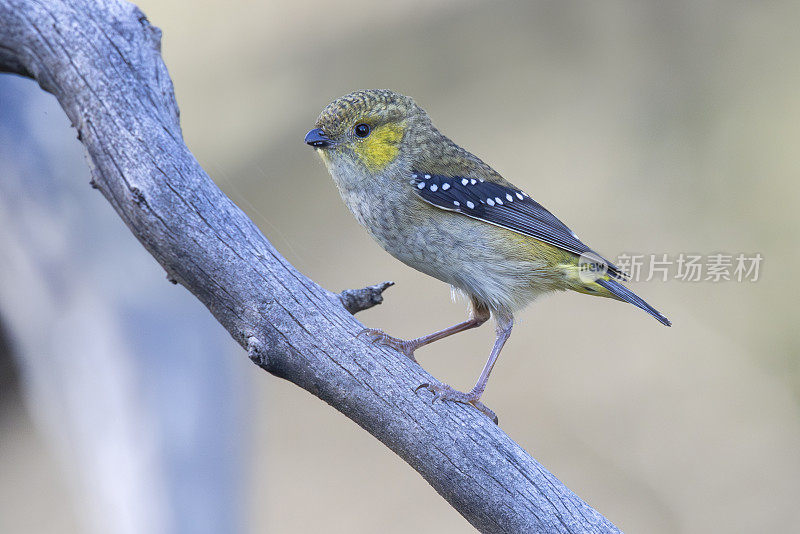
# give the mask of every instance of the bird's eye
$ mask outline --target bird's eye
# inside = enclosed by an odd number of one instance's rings
[[[360,123],[355,126],[354,131],[355,135],[360,138],[366,138],[370,133],[370,127],[366,124]]]

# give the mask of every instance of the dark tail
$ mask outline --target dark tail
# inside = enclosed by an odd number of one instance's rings
[[[595,282],[606,289],[618,299],[632,304],[642,309],[650,314],[660,322],[666,326],[671,326],[671,322],[664,316],[637,295],[615,280],[611,279],[609,280],[599,279]]]

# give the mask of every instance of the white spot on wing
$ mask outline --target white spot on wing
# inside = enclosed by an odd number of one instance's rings
[[[494,200],[493,200],[490,198],[486,200],[486,203],[491,206],[494,206],[495,204]]]
[[[460,206],[460,202],[458,201],[453,201],[453,204],[456,206]]]
[[[521,193],[519,192],[517,192],[516,195],[518,199],[523,200],[523,197]]]
[[[451,187],[449,183],[445,182],[442,186],[442,190],[447,190]]]
[[[500,205],[504,205],[503,204],[502,200],[498,197],[495,197],[495,202]]]
[[[473,202],[469,201],[467,201],[467,207],[471,209],[474,209],[475,206]]]
[[[424,189],[425,185],[423,182],[421,182],[417,184],[418,189]]]
[[[424,177],[426,179],[430,179],[431,177],[431,175],[429,174],[425,174]]]
[[[475,179],[471,179],[470,181],[471,185],[475,185],[477,182],[477,180]]]
[[[430,186],[430,190],[433,192],[437,191],[438,190],[438,186],[435,184],[431,184]]]
[[[509,194],[506,194],[506,199],[510,202],[514,201],[513,200],[513,197]]]
[[[462,179],[461,181],[462,185],[466,186],[469,182],[467,179]]]

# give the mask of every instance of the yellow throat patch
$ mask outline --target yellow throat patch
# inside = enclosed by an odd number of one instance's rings
[[[403,124],[393,123],[382,125],[374,129],[367,138],[357,142],[354,150],[358,157],[371,172],[380,172],[397,158],[405,129]]]

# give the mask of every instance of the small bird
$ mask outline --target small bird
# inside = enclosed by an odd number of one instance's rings
[[[496,339],[487,362],[474,388],[466,394],[441,383],[419,385],[433,393],[435,399],[471,404],[497,422],[495,414],[480,401],[493,366],[513,327],[513,314],[544,293],[567,290],[629,302],[649,313],[665,326],[671,322],[621,283],[628,275],[587,247],[563,222],[473,154],[458,146],[435,128],[426,112],[411,98],[389,90],[361,90],[336,99],[324,108],[304,141],[316,149],[330,173],[347,207],[363,227],[385,250],[405,264],[447,283],[470,300],[470,313],[467,321],[415,339],[401,340],[374,328],[363,331],[372,341],[393,347],[413,360],[416,349],[446,337],[479,326],[493,316],[496,322]]]

